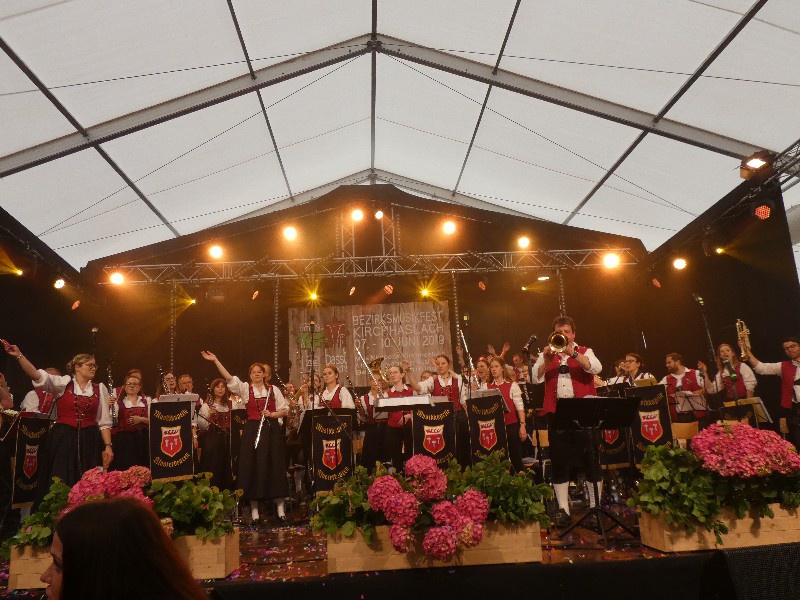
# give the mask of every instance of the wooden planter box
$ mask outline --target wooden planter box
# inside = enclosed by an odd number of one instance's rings
[[[413,551],[403,554],[393,550],[387,526],[378,527],[371,544],[366,544],[361,533],[357,531],[350,539],[339,534],[328,536],[328,573],[439,567],[449,567],[465,565],[538,562],[542,561],[541,537],[538,523],[517,526],[493,523],[485,523],[482,542],[476,547],[464,549],[458,552],[448,561],[439,561],[425,554],[421,546],[421,538]]]
[[[240,564],[239,539],[239,531],[237,527],[232,533],[222,538],[212,541],[200,540],[195,536],[181,536],[174,540],[179,552],[189,565],[192,575],[196,579],[222,579],[238,568]]]
[[[8,584],[8,590],[23,589],[42,589],[48,587],[39,579],[46,569],[50,566],[52,559],[49,546],[44,548],[36,548],[29,546],[13,546],[11,550]]]
[[[775,517],[756,518],[749,516],[742,519],[736,519],[734,511],[730,509],[723,509],[720,519],[729,529],[729,533],[722,536],[723,545],[717,547],[714,533],[700,528],[693,534],[688,534],[682,529],[666,525],[661,515],[641,514],[639,520],[642,544],[664,552],[677,552],[747,547],[785,543],[800,542],[800,513],[797,509],[787,510],[776,504],[772,506]]]
[[[222,579],[238,568],[240,564],[239,541],[239,531],[237,527],[233,533],[214,541],[198,540],[196,536],[183,536],[175,539],[174,542],[179,552],[189,565],[192,575],[196,579]],[[47,587],[40,579],[43,572],[50,566],[52,559],[49,548],[35,549],[29,546],[23,547],[12,547],[9,571],[8,589],[39,589]]]

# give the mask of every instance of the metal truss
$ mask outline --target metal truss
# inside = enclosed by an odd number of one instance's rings
[[[99,285],[108,285],[108,275],[114,272],[122,273],[128,285],[146,285],[176,283],[187,284],[284,279],[316,279],[394,275],[429,275],[451,273],[542,271],[572,269],[603,268],[603,255],[613,250],[605,249],[582,249],[577,250],[552,250],[447,254],[344,257],[333,255],[324,258],[304,259],[174,264],[110,265],[103,268],[105,276]],[[613,249],[620,257],[620,265],[638,265],[638,259],[630,248]]]

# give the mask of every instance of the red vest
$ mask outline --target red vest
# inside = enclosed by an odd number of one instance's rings
[[[138,407],[126,408],[123,399],[119,399],[117,403],[118,417],[118,431],[137,431],[149,428],[147,423],[139,423],[132,425],[128,425],[128,417],[135,416],[148,417],[147,401],[143,396],[139,396],[139,399],[146,405],[143,407]]]
[[[63,393],[56,401],[58,415],[55,423],[65,424],[74,428],[78,428],[78,423],[79,417],[81,422],[81,429],[91,427],[97,427],[97,422],[96,418],[100,400],[99,384],[92,383],[93,395],[89,397],[74,394],[74,378],[66,386]]]
[[[366,407],[367,415],[369,419],[384,422],[386,421],[386,418],[380,418],[376,419],[374,415],[375,411],[375,408],[370,400],[369,392],[363,396],[363,400]]]
[[[781,385],[782,389],[781,398],[781,407],[788,409],[792,408],[794,400],[794,383],[796,372],[796,367],[792,361],[781,361]]]
[[[453,404],[454,411],[464,410],[460,402],[460,391],[458,385],[458,380],[455,376],[451,378],[451,384],[448,386],[442,386],[436,373],[433,377],[433,396],[445,396],[449,398]]]
[[[570,356],[567,359],[567,364],[572,382],[575,397],[579,398],[595,394],[594,379],[594,375],[585,371],[577,361]],[[557,388],[561,361],[559,355],[558,360],[555,357],[550,363],[544,373],[545,381],[545,393],[542,414],[555,413],[557,398]],[[576,350],[581,354],[585,354],[588,349],[587,347],[579,346]]]
[[[343,406],[340,398],[340,394],[342,387],[341,385],[337,385],[337,387],[331,400],[327,403],[331,409],[339,409]],[[325,404],[320,393],[320,404],[324,406]]]
[[[51,409],[54,398],[54,394],[44,391],[40,389],[34,389],[39,401],[38,406],[38,413],[49,413]]]
[[[387,426],[396,428],[407,427],[411,427],[410,421],[401,426],[401,422],[403,415],[410,415],[412,411],[402,411],[398,410],[389,412],[389,416],[387,422]],[[388,392],[389,397],[393,397],[412,396],[414,393],[413,389],[405,385],[402,393],[390,388]]]
[[[508,408],[509,408],[509,412],[504,413],[504,423],[507,425],[515,424],[519,421],[516,409],[510,392],[512,384],[513,383],[505,381],[498,386],[494,381],[487,384],[487,389],[499,389]]]
[[[734,369],[737,377],[735,382],[736,396],[739,399],[743,399],[747,397],[747,390],[745,387],[740,368],[741,363],[737,363]],[[726,400],[734,400],[733,386],[731,381],[731,377],[721,377],[722,382],[725,393]]]
[[[268,390],[268,398],[256,398],[254,394],[254,389],[251,383],[249,387],[249,400],[246,406],[249,421],[261,421],[261,413],[264,409],[270,412],[276,412],[276,404],[273,390],[273,386],[269,385],[266,386]]]
[[[674,375],[669,374],[666,379],[666,390],[667,390],[670,415],[673,421],[677,418],[676,400],[674,395],[677,390],[678,380]],[[682,391],[691,392],[701,391],[701,389],[696,375],[697,371],[692,369],[686,369],[682,381]],[[702,417],[706,415],[708,411],[695,411],[695,416]]]
[[[216,411],[209,413],[209,421],[218,428],[225,431],[230,431],[230,411]],[[211,408],[215,405],[213,403],[209,403],[209,408]]]

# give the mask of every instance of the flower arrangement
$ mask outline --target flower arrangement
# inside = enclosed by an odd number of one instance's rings
[[[773,431],[755,429],[745,423],[715,424],[705,429],[692,439],[690,450],[665,446],[652,446],[647,449],[642,464],[642,478],[638,489],[628,501],[630,506],[652,514],[662,513],[667,524],[679,526],[691,534],[700,526],[714,532],[718,543],[722,543],[721,534],[727,533],[728,529],[719,518],[722,508],[732,508],[738,518],[743,518],[751,510],[761,517],[774,517],[770,504],[778,503],[785,508],[797,508],[800,504],[800,457],[792,446]]]
[[[5,542],[0,550],[0,556],[9,558],[11,547],[29,545],[44,547],[51,545],[57,519],[80,504],[120,496],[134,497],[152,507],[161,519],[167,531],[173,538],[184,535],[195,535],[201,539],[216,539],[233,531],[233,524],[228,517],[242,491],[221,490],[210,485],[211,473],[200,473],[195,480],[184,480],[179,487],[174,483],[152,482],[150,470],[144,467],[135,466],[125,471],[104,471],[100,468],[91,469],[71,488],[55,477],[48,493],[35,511],[24,520],[19,531]]]
[[[443,472],[432,458],[416,454],[406,462],[403,472],[391,474],[382,467],[377,468],[373,477],[362,467],[357,467],[352,477],[338,482],[331,493],[317,498],[312,506],[318,511],[312,518],[312,528],[333,534],[339,531],[346,537],[352,536],[357,528],[363,533],[366,542],[370,543],[377,525],[388,524],[391,543],[396,551],[403,553],[412,551],[419,545],[424,553],[445,562],[461,549],[476,546],[482,541],[484,524],[488,520],[515,523],[537,521],[546,526],[548,522],[543,502],[551,493],[547,485],[537,485],[525,474],[511,474],[511,463],[495,452],[463,471],[454,461]]]

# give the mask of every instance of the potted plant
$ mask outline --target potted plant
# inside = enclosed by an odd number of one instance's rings
[[[58,518],[76,506],[84,503],[122,495],[135,497],[154,508],[198,579],[224,577],[238,567],[238,534],[228,516],[235,505],[241,492],[222,491],[210,485],[211,473],[202,473],[193,480],[184,480],[179,486],[175,483],[152,482],[149,469],[137,466],[124,471],[104,471],[99,468],[90,470],[71,488],[55,477],[47,494],[36,510],[24,520],[18,532],[3,544],[2,555],[10,559],[9,589],[27,589],[45,587],[38,578],[51,562],[49,551]]]
[[[667,446],[649,447],[642,462],[642,478],[638,489],[628,501],[629,505],[639,509],[642,543],[663,551],[673,551],[707,549],[724,544],[727,548],[800,541],[800,531],[797,527],[797,508],[800,504],[800,457],[792,446],[773,431],[754,429],[745,423],[713,424],[693,438],[689,450]]]
[[[540,526],[549,525],[543,501],[551,492],[547,485],[537,485],[525,474],[512,475],[510,463],[495,452],[464,471],[454,462],[443,472],[430,457],[418,455],[408,460],[402,474],[390,474],[382,467],[377,468],[374,476],[369,476],[363,467],[358,467],[351,478],[338,482],[333,491],[316,499],[312,506],[318,511],[311,520],[313,528],[328,533],[328,571],[333,572],[516,562],[541,562]]]

